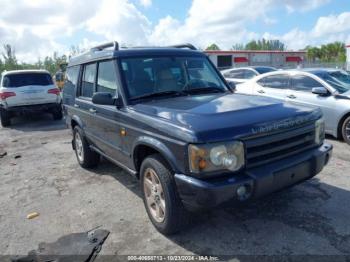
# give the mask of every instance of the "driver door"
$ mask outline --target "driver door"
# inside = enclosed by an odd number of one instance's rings
[[[305,105],[309,106],[320,107],[323,113],[325,120],[326,130],[332,130],[332,126],[336,126],[336,119],[337,118],[333,117],[336,106],[336,102],[334,96],[330,93],[327,95],[320,95],[312,93],[312,88],[320,87],[324,87],[323,84],[312,78],[312,77],[300,74],[295,75],[291,76],[291,83],[290,87],[287,91],[286,96],[286,100],[296,102]]]

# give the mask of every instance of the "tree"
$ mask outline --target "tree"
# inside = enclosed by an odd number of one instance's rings
[[[14,48],[12,48],[12,46],[8,44],[4,44],[6,45],[3,45],[4,52],[2,54],[4,61],[4,69],[9,70],[19,69],[18,66],[17,59],[16,57]]]
[[[251,41],[246,44],[244,49],[247,50],[275,50],[284,51],[286,48],[284,43],[279,40],[267,40],[263,38],[264,39],[258,40],[259,41],[253,40]]]
[[[219,46],[216,44],[214,43],[210,45],[205,49],[208,50],[220,50]]]
[[[232,50],[245,50],[245,48],[244,44],[234,44],[231,49]]]
[[[330,43],[323,45],[320,47],[316,47],[308,46],[305,48],[307,52],[307,56],[308,60],[313,62],[317,61],[328,62],[339,62],[344,63],[346,60],[346,48],[344,43],[338,42],[333,42],[335,43]]]
[[[306,55],[308,60],[314,62],[321,59],[321,50],[317,47],[308,46],[304,49],[306,49],[307,53]]]

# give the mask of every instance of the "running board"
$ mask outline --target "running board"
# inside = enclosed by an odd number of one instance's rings
[[[95,146],[91,145],[90,144],[90,149],[94,151],[102,156],[111,162],[120,167],[130,174],[136,177],[137,177],[137,171],[131,169],[126,166],[118,161],[108,156],[97,148]]]

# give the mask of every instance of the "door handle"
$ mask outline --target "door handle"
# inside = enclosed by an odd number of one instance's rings
[[[288,95],[287,97],[291,99],[293,99],[298,98],[294,95]]]
[[[256,92],[263,94],[261,93],[265,93],[265,91],[263,90],[259,90]]]
[[[96,109],[92,108],[90,108],[89,111],[91,113],[96,113],[98,111]]]
[[[76,108],[77,108],[81,107],[77,104],[74,104],[75,109]]]

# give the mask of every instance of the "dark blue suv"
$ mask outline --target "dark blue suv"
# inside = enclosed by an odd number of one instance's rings
[[[298,183],[314,176],[327,164],[332,152],[332,146],[324,142],[324,123],[320,110],[262,97],[234,94],[234,87],[228,84],[205,54],[197,50],[190,44],[168,47],[119,49],[117,41],[92,48],[89,52],[71,59],[67,71],[67,80],[62,94],[67,123],[73,132],[73,145],[79,164],[85,168],[95,167],[102,156],[139,178],[145,207],[152,222],[161,233],[168,234],[178,231],[188,220],[188,211],[202,210],[220,205],[247,201]]]

